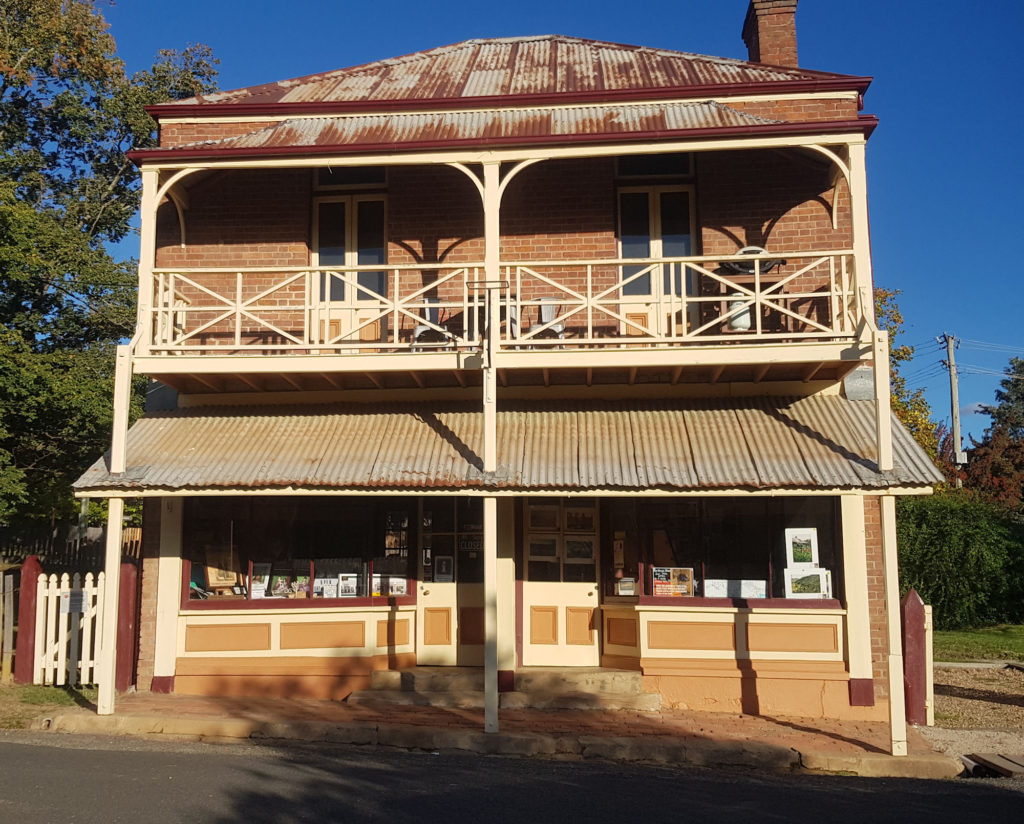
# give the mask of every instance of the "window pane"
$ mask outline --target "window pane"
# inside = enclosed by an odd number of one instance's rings
[[[649,197],[646,192],[633,193],[629,192],[620,194],[621,253],[623,258],[649,258],[651,253]],[[623,286],[623,295],[647,295],[651,293],[650,274],[646,273]],[[623,266],[621,279],[625,280],[642,270],[643,266]]]
[[[357,263],[361,265],[380,264],[385,263],[384,217],[385,211],[383,201],[361,201],[356,203],[357,215]],[[372,300],[374,296],[365,290],[381,296],[386,295],[386,272],[358,272],[358,282],[362,288],[359,293],[359,300]]]
[[[685,257],[691,254],[692,247],[690,231],[689,197],[687,192],[661,192],[660,197],[660,209],[663,257]],[[682,271],[680,266],[665,267],[664,278],[664,286],[665,294],[681,295],[682,285]]]
[[[618,172],[620,176],[685,176],[691,174],[691,156],[687,153],[665,153],[663,154],[625,156],[618,158]]]
[[[320,267],[343,267],[346,262],[346,204],[342,202],[327,202],[319,204],[318,215],[318,258]],[[330,301],[342,301],[345,297],[345,284],[341,278],[322,275],[320,283],[320,301],[327,300],[328,292]]]

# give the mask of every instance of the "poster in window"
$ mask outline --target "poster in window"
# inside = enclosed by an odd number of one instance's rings
[[[784,569],[786,597],[791,598],[822,599],[831,598],[831,578],[830,571],[825,569],[807,569],[799,570]]]
[[[693,568],[673,567],[652,567],[652,592],[654,596],[685,597],[694,596],[694,581]]]
[[[449,583],[454,581],[454,560],[453,556],[447,555],[442,556],[436,556],[434,560],[434,581],[440,583],[445,582]]]
[[[817,529],[812,527],[804,528],[790,528],[785,530],[786,557],[788,569],[810,569],[817,568],[819,563]]]
[[[594,557],[594,540],[589,538],[587,539],[565,538],[565,558],[566,562],[592,561]]]
[[[271,575],[271,563],[252,563],[251,596],[254,599],[266,597]]]
[[[338,593],[339,597],[349,597],[356,596],[358,592],[358,582],[359,574],[343,573],[338,575]]]

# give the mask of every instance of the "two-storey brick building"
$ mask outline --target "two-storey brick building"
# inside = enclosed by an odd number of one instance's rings
[[[554,36],[475,40],[353,68],[157,106],[161,145],[133,154],[143,178],[138,330],[120,353],[113,450],[77,483],[81,496],[110,498],[113,522],[125,496],[146,498],[139,687],[163,691],[344,697],[367,686],[371,671],[429,665],[483,667],[488,728],[496,728],[499,694],[530,666],[633,669],[666,706],[893,721],[894,752],[903,741],[893,495],[927,493],[939,476],[889,410],[886,336],[874,326],[864,148],[877,120],[860,112],[869,79],[805,70],[796,64],[794,0],[752,0],[744,27],[751,62]],[[159,381],[151,411],[127,431],[127,392],[133,373]]]

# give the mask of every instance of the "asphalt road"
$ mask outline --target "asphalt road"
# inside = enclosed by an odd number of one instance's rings
[[[216,745],[29,733],[0,733],[0,821],[21,824],[72,822],[130,822],[136,824],[231,822],[480,822],[557,822],[561,824],[616,822],[824,822],[831,824],[878,822],[1019,822],[1024,820],[1024,787],[1020,782],[964,780],[932,781],[809,776],[764,777],[743,773],[580,762],[534,760],[333,747],[284,748],[251,744]]]

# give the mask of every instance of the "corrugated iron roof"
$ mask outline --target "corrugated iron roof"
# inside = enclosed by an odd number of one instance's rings
[[[554,35],[472,40],[371,63],[297,78],[166,103],[167,107],[197,105],[347,103],[451,99],[502,96],[642,91],[794,81],[843,79],[847,76],[798,68],[776,67],[725,58]]]
[[[490,475],[482,472],[483,421],[479,407],[433,408],[427,405],[262,407],[203,407],[147,415],[129,430],[127,472],[112,477],[101,459],[74,484],[79,492],[118,490],[137,493],[183,490],[267,490],[288,487],[316,490],[466,490],[552,491],[749,489],[882,489],[892,486],[927,486],[943,480],[930,461],[894,417],[894,470],[880,474],[874,462],[874,403],[831,396],[796,399],[770,398],[590,405],[576,403],[520,405],[498,411],[498,470]]]
[[[412,149],[417,144],[456,141],[486,141],[491,144],[506,139],[564,137],[568,139],[612,134],[627,137],[630,133],[675,132],[697,129],[757,126],[782,122],[749,114],[712,101],[697,103],[672,103],[592,105],[552,109],[476,110],[462,112],[412,113],[291,118],[240,136],[179,146],[175,149],[191,153],[198,148],[242,151],[255,149],[352,147],[400,144]]]

